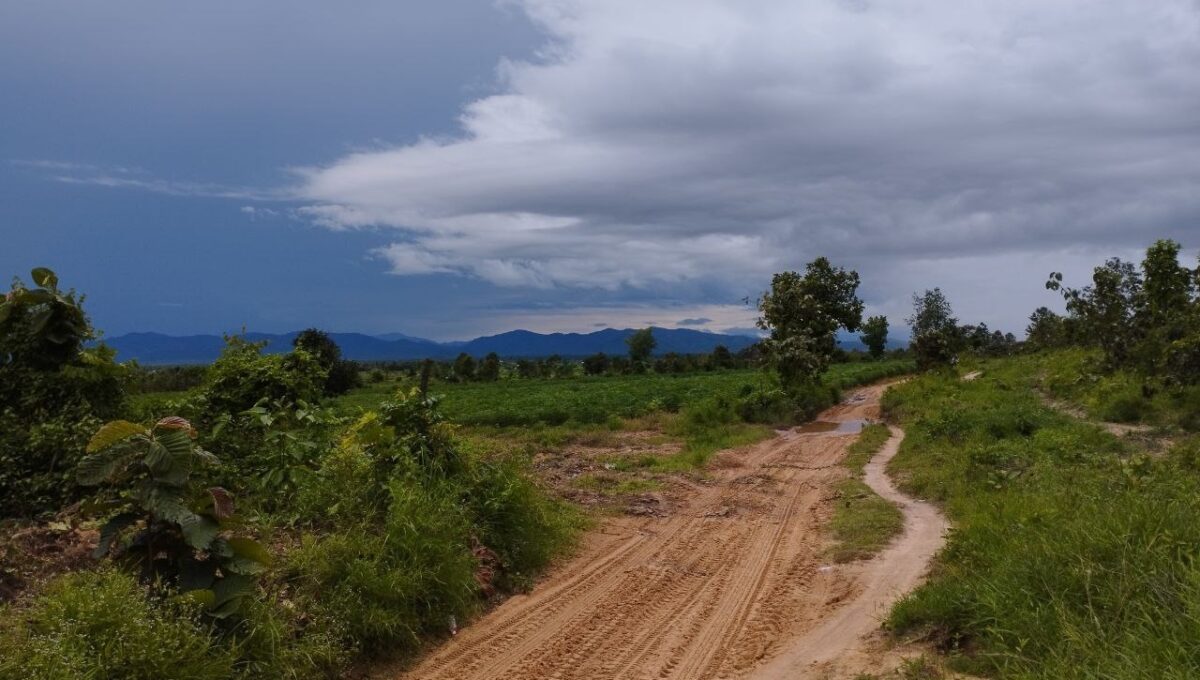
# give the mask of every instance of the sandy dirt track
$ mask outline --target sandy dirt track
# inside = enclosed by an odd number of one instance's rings
[[[527,595],[514,596],[433,651],[401,677],[410,680],[668,678],[771,678],[850,677],[862,670],[874,670],[895,652],[885,652],[873,631],[884,608],[899,595],[917,585],[946,528],[936,510],[898,494],[882,470],[887,457],[894,455],[900,436],[894,436],[867,469],[867,482],[884,496],[903,505],[906,515],[906,534],[875,560],[851,565],[827,565],[821,556],[828,544],[822,530],[833,511],[836,482],[848,474],[839,462],[856,434],[803,434],[792,430],[753,447],[722,453],[714,463],[711,482],[698,487],[671,517],[619,518],[592,532],[580,554],[554,570]],[[844,421],[877,418],[881,386],[862,388],[845,403],[822,413],[821,420]]]

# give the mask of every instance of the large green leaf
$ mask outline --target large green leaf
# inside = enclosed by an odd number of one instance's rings
[[[169,429],[157,433],[155,439],[171,453],[177,456],[189,456],[192,452],[192,442],[187,430],[181,429]]]
[[[230,572],[246,575],[258,574],[266,570],[271,562],[271,556],[264,546],[254,540],[244,537],[233,537],[225,541],[235,556],[228,560],[225,566]]]
[[[188,544],[199,551],[208,549],[221,530],[218,523],[210,518],[192,513],[178,522],[182,533]]]
[[[102,450],[131,437],[141,434],[147,434],[147,430],[140,425],[124,420],[116,420],[105,424],[94,434],[87,446],[86,451],[90,453]]]
[[[91,555],[96,558],[104,557],[109,551],[113,542],[119,535],[120,531],[134,524],[140,518],[139,514],[131,512],[125,512],[117,515],[109,519],[104,525],[101,530],[97,546]]]
[[[76,467],[76,478],[79,483],[86,486],[94,486],[106,481],[124,466],[129,454],[128,450],[120,448],[112,448],[85,456]]]
[[[152,442],[146,457],[145,462],[156,482],[177,487],[183,487],[189,479],[192,466],[192,458],[188,453],[174,454],[159,437]]]
[[[217,581],[213,588],[214,596],[214,603],[208,614],[217,618],[224,618],[237,611],[243,599],[254,592],[254,581],[250,576],[235,575],[227,576]]]
[[[213,586],[216,580],[217,566],[217,560],[211,557],[201,560],[191,556],[187,556],[180,563],[178,587],[181,591],[208,590]]]
[[[32,270],[31,277],[34,283],[42,288],[56,289],[58,284],[58,279],[55,273],[48,268],[42,267],[37,267]]]

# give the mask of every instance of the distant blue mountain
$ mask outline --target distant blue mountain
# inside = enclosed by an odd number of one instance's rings
[[[634,329],[605,329],[587,334],[571,333],[544,334],[521,330],[459,342],[440,343],[397,333],[376,336],[354,333],[330,333],[331,338],[341,347],[344,358],[362,361],[394,361],[424,359],[450,359],[463,352],[479,357],[494,352],[505,358],[531,358],[558,355],[565,357],[580,357],[596,353],[623,354],[628,350],[624,340],[634,333]],[[170,336],[157,333],[132,333],[105,339],[105,343],[116,350],[120,361],[133,359],[147,365],[193,364],[210,363],[218,357],[224,346],[223,338],[217,335]],[[718,344],[736,352],[757,342],[758,338],[742,335],[727,335],[687,329],[653,328],[657,343],[655,354],[671,352],[689,354],[711,352]],[[266,353],[289,352],[297,332],[280,334],[246,333],[247,340],[267,342]]]

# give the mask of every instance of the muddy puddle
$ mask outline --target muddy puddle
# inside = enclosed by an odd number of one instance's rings
[[[795,428],[791,431],[797,434],[857,434],[871,421],[859,419],[842,421],[814,421]]]

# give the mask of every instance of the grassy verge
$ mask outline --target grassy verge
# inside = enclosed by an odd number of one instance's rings
[[[1076,348],[1056,351],[1020,360],[1037,374],[1039,389],[1053,398],[1067,403],[1081,410],[1092,420],[1119,423],[1142,424],[1200,432],[1200,386],[1182,387],[1143,377],[1130,370],[1104,371],[1099,351]]]
[[[879,451],[891,436],[886,425],[872,425],[863,429],[859,439],[850,446],[844,462],[854,476],[841,482],[838,486],[839,501],[831,524],[833,535],[838,542],[830,551],[830,559],[840,563],[870,558],[884,548],[903,529],[903,514],[896,506],[880,497],[862,481],[863,468],[873,455]]]
[[[983,379],[965,383],[953,375],[926,375],[889,391],[884,407],[904,424],[908,434],[891,468],[908,492],[940,502],[956,527],[927,584],[895,606],[887,624],[901,635],[923,634],[934,640],[958,669],[978,674],[1020,678],[1186,678],[1200,676],[1200,566],[1195,558],[1200,539],[1200,470],[1196,463],[1196,443],[1183,442],[1165,457],[1153,458],[1137,452],[1103,430],[1048,409],[1036,391],[1046,357],[1026,357],[989,363]]]

